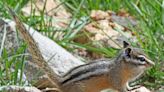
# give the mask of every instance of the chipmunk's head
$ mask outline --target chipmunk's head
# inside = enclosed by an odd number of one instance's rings
[[[130,44],[124,41],[123,44],[124,48],[122,53],[122,57],[123,57],[125,63],[127,63],[137,66],[141,66],[146,68],[147,67],[154,65],[154,62],[153,62],[147,57],[143,51],[144,50],[140,50],[142,49],[132,47]]]

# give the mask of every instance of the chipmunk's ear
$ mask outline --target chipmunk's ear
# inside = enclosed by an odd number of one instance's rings
[[[129,42],[123,41],[123,47],[125,48],[129,46],[131,44],[127,43]]]
[[[129,57],[130,57],[132,49],[128,47],[128,48],[125,49],[125,55]]]

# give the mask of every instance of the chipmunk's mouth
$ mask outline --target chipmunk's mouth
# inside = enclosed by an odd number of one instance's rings
[[[147,63],[146,62],[145,67],[151,67],[153,65],[151,65]]]

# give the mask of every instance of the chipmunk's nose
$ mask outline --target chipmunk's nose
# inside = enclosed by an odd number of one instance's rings
[[[154,62],[149,59],[146,58],[147,63],[151,66],[154,66],[156,64]]]

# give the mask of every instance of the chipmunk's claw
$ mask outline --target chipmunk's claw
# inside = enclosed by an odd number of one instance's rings
[[[132,87],[131,88],[127,82],[126,87],[127,91],[131,92],[131,91],[139,88],[143,86],[140,85],[137,85]]]

